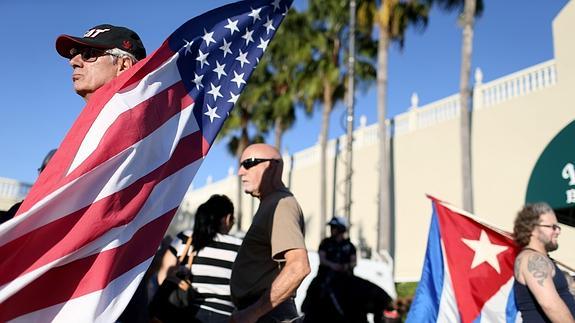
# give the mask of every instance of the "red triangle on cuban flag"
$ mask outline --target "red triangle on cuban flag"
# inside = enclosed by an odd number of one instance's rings
[[[513,263],[518,250],[512,239],[470,218],[460,214],[440,203],[436,203],[442,238],[447,262],[462,322],[472,322],[477,318],[486,302],[498,292],[500,288],[513,277]]]

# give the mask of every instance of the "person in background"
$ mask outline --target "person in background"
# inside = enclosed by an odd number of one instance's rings
[[[524,206],[517,216],[514,223],[514,240],[522,249],[515,259],[514,270],[515,281],[513,286],[517,307],[521,314],[524,322],[575,322],[575,301],[569,290],[565,277],[553,260],[549,257],[548,253],[558,249],[558,237],[561,230],[554,212],[547,203],[535,203]]]
[[[356,248],[346,235],[349,226],[346,218],[335,216],[326,224],[330,226],[330,237],[323,239],[319,245],[318,252],[320,262],[317,275],[312,281],[308,287],[306,297],[302,305],[302,311],[306,314],[304,322],[313,322],[327,318],[325,311],[335,310],[339,315],[338,319],[345,321],[351,319],[349,311],[345,312],[346,304],[352,303],[340,291],[350,283],[349,277],[353,276],[353,270],[357,262]]]
[[[348,228],[347,218],[335,216],[326,224],[330,226],[331,235],[320,243],[318,250],[320,261],[319,271],[318,275],[326,275],[330,272],[337,274],[347,274],[352,275],[357,262],[356,248],[346,235]]]
[[[192,280],[192,287],[195,291],[191,306],[195,308],[190,311],[196,318],[189,318],[189,322],[227,322],[234,308],[230,298],[230,288],[229,283],[233,264],[242,240],[228,234],[234,223],[234,205],[226,195],[212,195],[207,201],[197,208],[193,230],[187,230],[179,233],[164,255],[158,275],[158,283],[162,283],[169,273],[170,269],[176,266],[179,257],[184,251],[188,237],[192,234],[192,247],[182,262],[187,263],[187,257],[194,253],[193,263],[191,267]]]
[[[304,240],[304,224],[303,213],[295,197],[285,186],[282,181],[283,162],[277,149],[266,144],[255,144],[247,147],[242,153],[240,167],[238,171],[245,192],[259,199],[260,203],[240,249],[232,270],[231,285],[232,299],[237,308],[229,322],[254,323],[252,322],[294,322],[299,316],[294,300],[295,291],[310,271],[309,262]]]

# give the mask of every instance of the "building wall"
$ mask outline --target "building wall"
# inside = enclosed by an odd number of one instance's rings
[[[20,182],[14,179],[0,178],[0,211],[5,211],[9,209],[12,205],[24,199],[28,192],[31,186],[30,184]]]

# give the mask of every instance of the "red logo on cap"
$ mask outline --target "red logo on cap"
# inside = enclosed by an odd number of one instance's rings
[[[124,40],[123,43],[123,47],[126,49],[131,49],[132,47],[132,43],[130,41],[126,40]]]

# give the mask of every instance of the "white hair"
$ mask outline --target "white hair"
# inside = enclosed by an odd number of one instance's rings
[[[134,55],[128,52],[118,48],[112,48],[114,49],[109,49],[104,52],[109,53],[112,58],[112,63],[115,65],[117,62],[118,58],[124,57],[128,57],[134,64],[139,61],[138,60]]]

